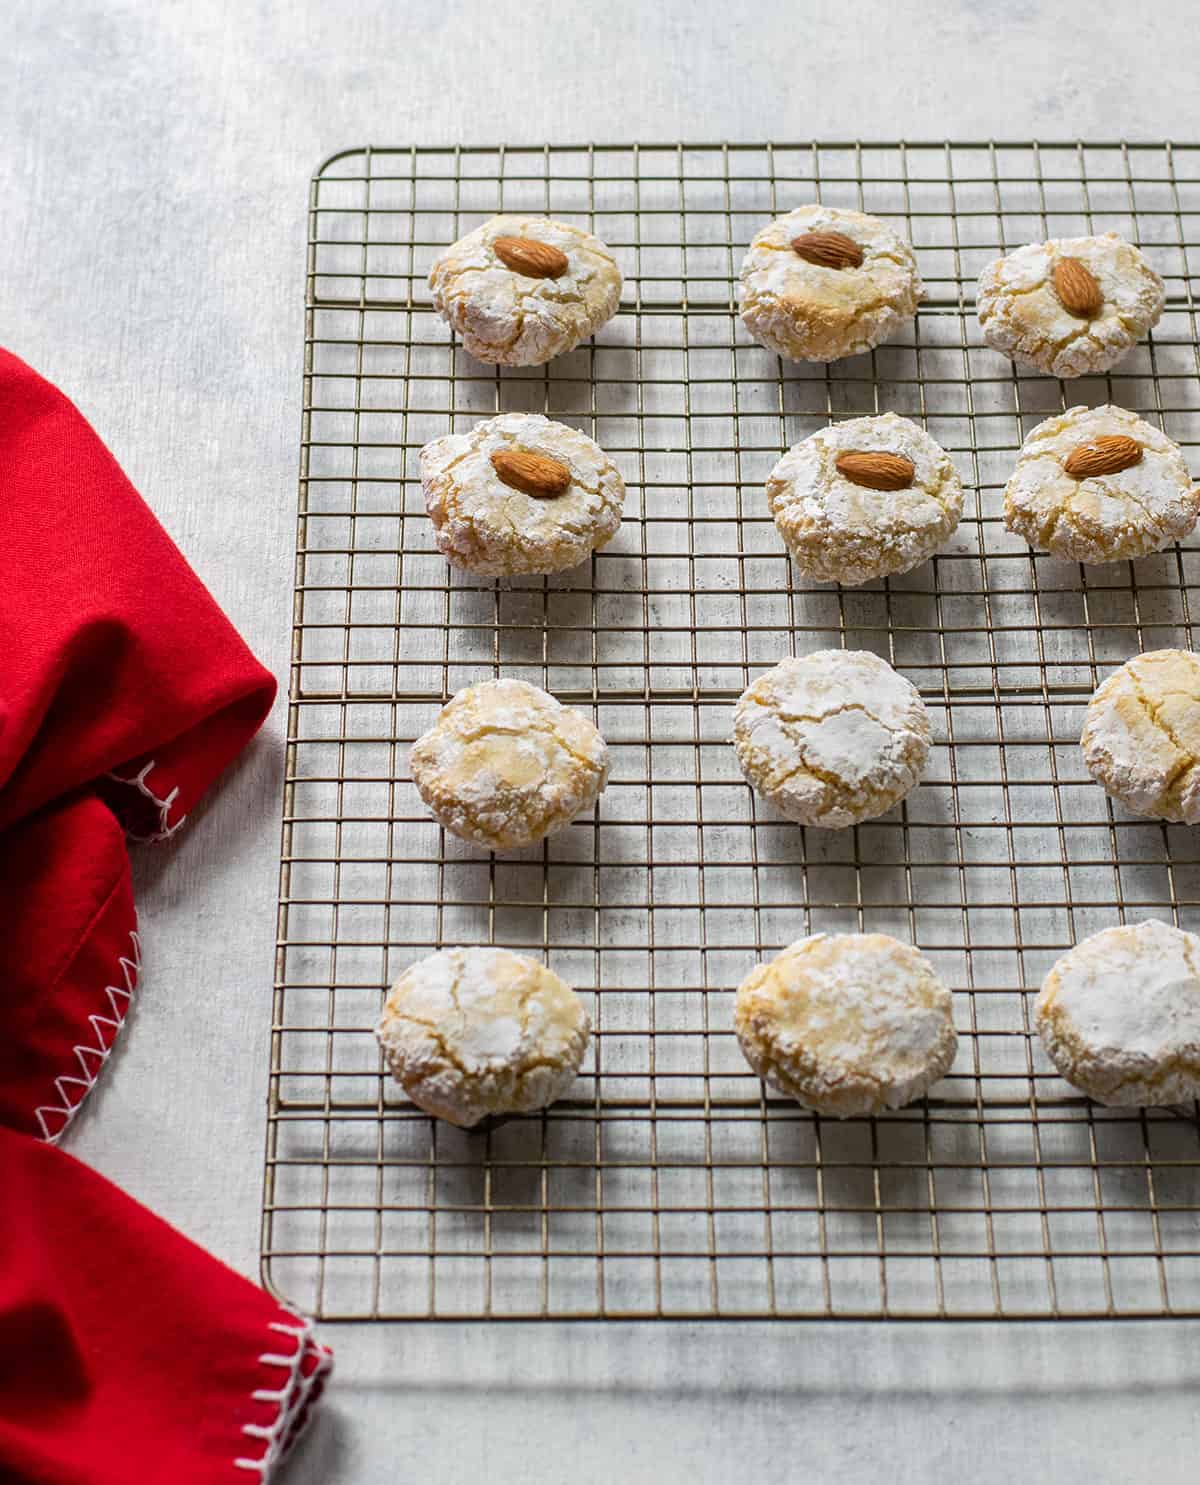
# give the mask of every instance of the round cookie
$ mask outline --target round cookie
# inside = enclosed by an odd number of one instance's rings
[[[1105,371],[1120,360],[1160,318],[1165,300],[1164,283],[1138,249],[1112,232],[1099,236],[1052,240],[1025,246],[988,264],[979,275],[976,309],[986,343],[1014,360],[1064,379]]]
[[[1122,408],[1110,405],[1092,409],[1078,405],[1041,423],[1026,437],[1005,491],[1005,525],[1035,548],[1068,560],[1095,563],[1137,558],[1163,549],[1189,534],[1200,513],[1200,489],[1193,486],[1182,452],[1164,433]]]
[[[1108,928],[1083,940],[1056,962],[1046,977],[1035,1004],[1035,1024],[1046,1051],[1062,1077],[1096,1101],[1109,1106],[1161,1106],[1195,1100],[1200,1094],[1200,937],[1152,919],[1136,924]]]
[[[599,732],[581,712],[563,706],[545,691],[519,679],[501,679],[464,687],[442,708],[433,727],[414,742],[409,756],[413,782],[436,819],[455,835],[493,851],[526,848],[570,823],[575,816],[592,806],[606,785],[609,769],[608,749]]]
[[[962,513],[962,483],[949,457],[929,435],[912,422],[891,412],[828,426],[790,448],[773,469],[765,487],[776,526],[799,570],[807,578],[855,585],[876,578],[909,571],[927,559],[954,530]]]
[[[1168,649],[1135,656],[1115,671],[1097,689],[1087,707],[1080,743],[1087,770],[1108,794],[1138,815],[1191,824],[1200,823],[1200,658],[1190,652]]]
[[[843,828],[880,815],[898,803],[917,783],[929,757],[930,733],[926,709],[916,689],[883,660],[869,652],[824,650],[786,659],[755,680],[740,696],[734,711],[734,745],[743,774],[754,789],[790,820],[823,828]]]
[[[604,325],[618,309],[623,277],[608,247],[597,237],[577,227],[538,216],[500,214],[454,243],[435,260],[428,277],[434,305],[462,340],[467,351],[481,361],[516,366],[540,365],[569,351]]]
[[[422,487],[438,548],[453,566],[482,575],[544,574],[572,569],[612,539],[620,525],[625,492],[622,477],[604,451],[583,433],[537,414],[507,413],[480,423],[466,433],[449,433],[423,446],[419,457]]]
[[[880,219],[856,211],[811,204],[792,211],[768,224],[754,236],[740,270],[740,314],[751,336],[767,348],[789,359],[826,362],[866,352],[892,335],[914,315],[924,292],[912,247]]]
[[[820,1113],[841,1116],[874,1114],[905,1105],[922,1094],[948,1071],[956,1055],[957,1037],[952,1018],[952,996],[927,959],[914,948],[882,933],[835,936],[819,934],[794,942],[775,958],[752,969],[737,991],[734,1015],[735,1032],[747,1061],[769,1085]]]
[[[443,950],[407,968],[390,990],[375,1032],[391,1072],[415,1105],[460,1127],[471,1127],[487,1116],[537,1111],[556,1101],[574,1082],[588,1043],[591,1024],[582,1000],[560,978],[538,962],[496,947]]]

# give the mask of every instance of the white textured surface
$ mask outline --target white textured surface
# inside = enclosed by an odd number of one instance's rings
[[[261,656],[281,675],[287,655],[299,400],[306,178],[321,157],[358,142],[817,136],[1197,138],[1200,126],[1192,0],[1161,0],[1152,12],[1101,0],[1074,26],[1052,0],[932,0],[863,6],[850,23],[844,5],[765,0],[745,10],[704,0],[559,5],[556,25],[516,24],[510,10],[477,0],[441,7],[384,3],[65,3],[8,8],[1,108],[3,340],[76,397]],[[1197,1326],[725,1326],[427,1327],[332,1330],[339,1361],[332,1393],[287,1485],[374,1485],[410,1478],[548,1485],[618,1479],[625,1485],[777,1475],[780,1458],[802,1459],[813,1477],[910,1482],[966,1476],[980,1485],[1052,1477],[1058,1485],[1192,1481],[1199,1438]],[[144,987],[104,1084],[66,1144],[247,1274],[255,1270],[276,874],[280,713],[257,748],[173,842],[143,853],[138,873],[145,935]],[[176,1072],[187,1045],[188,1083]]]

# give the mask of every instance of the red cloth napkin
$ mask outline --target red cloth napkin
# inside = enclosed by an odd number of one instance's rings
[[[19,359],[0,350],[0,940],[6,948],[0,996],[0,1481],[72,1485],[206,1482],[267,1475],[302,1426],[331,1361],[305,1324],[67,1156],[44,1148],[63,1134],[106,1063],[134,991],[141,956],[125,837],[159,840],[175,832],[206,787],[252,738],[273,702],[275,681],[255,660],[77,409]]]

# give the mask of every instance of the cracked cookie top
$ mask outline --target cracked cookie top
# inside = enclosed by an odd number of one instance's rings
[[[928,960],[912,947],[882,933],[846,935],[819,934],[794,942],[771,961],[758,965],[739,986],[735,1001],[735,1030],[745,1056],[757,1074],[781,1092],[822,1113],[838,1116],[874,1114],[912,1102],[949,1070],[958,1042],[952,1018],[952,996]]]
[[[924,291],[911,245],[879,219],[856,211],[811,204],[792,211],[766,225],[754,236],[741,268],[740,289],[741,317],[753,339],[789,359],[826,362],[862,353],[894,334],[915,313]]]
[[[1062,1077],[1097,1101],[1110,1106],[1158,1106],[1190,1102],[1200,1096],[1200,938],[1159,921],[1149,920],[1137,924],[1111,927],[1086,938],[1055,963],[1045,979],[1035,1005],[1035,1023],[1044,1047]]]
[[[487,1116],[539,1110],[561,1096],[575,1079],[590,1037],[590,1021],[581,998],[550,970],[534,960],[492,946],[443,950],[410,966],[391,988],[375,1032],[392,1074],[420,1109],[462,1127],[471,1127]]]
[[[925,706],[913,685],[871,652],[825,650],[784,660],[756,680],[742,694],[734,709],[734,744],[741,770],[750,784],[785,816],[802,824],[826,828],[843,828],[877,816],[896,805],[918,782],[930,752],[930,731]]]
[[[421,486],[439,550],[453,565],[485,576],[559,572],[574,567],[612,539],[620,525],[625,492],[622,477],[604,451],[583,433],[537,414],[506,413],[479,424],[466,433],[445,435],[425,445],[420,452]],[[503,463],[503,456],[514,452],[534,455],[560,466],[564,479],[557,492],[517,487]],[[499,453],[501,469],[493,462]]]
[[[765,487],[776,526],[803,576],[851,585],[910,570],[926,560],[954,530],[962,513],[962,483],[949,457],[929,435],[911,421],[891,412],[830,425],[793,446],[774,467]],[[864,474],[844,474],[837,465],[841,456],[862,452],[900,456],[911,468],[911,477],[898,488],[877,488],[878,482],[863,484]]]
[[[580,711],[565,707],[545,691],[518,679],[501,679],[464,687],[442,708],[433,727],[414,742],[410,755],[411,774],[422,799],[443,826],[459,837],[495,851],[527,847],[568,824],[576,815],[592,806],[607,783],[609,764],[607,745],[593,724]]]
[[[1138,815],[1191,824],[1200,823],[1200,658],[1187,651],[1167,649],[1134,656],[1100,684],[1087,708],[1080,741],[1086,767],[1105,792]]]
[[[978,280],[977,311],[986,344],[1017,361],[1063,379],[1104,371],[1116,363],[1158,321],[1166,298],[1163,282],[1138,249],[1114,233],[1026,245],[984,267]],[[1077,282],[1064,278],[1062,264],[1067,260],[1085,270],[1084,291],[1080,294],[1078,269],[1068,269]]]
[[[1135,558],[1161,550],[1190,533],[1200,512],[1200,489],[1194,488],[1181,449],[1162,432],[1125,409],[1110,405],[1092,409],[1076,406],[1037,425],[1025,440],[1005,493],[1005,523],[1009,530],[1025,538],[1035,548],[1069,560],[1093,563]],[[1104,465],[1123,462],[1099,457],[1114,440],[1125,440],[1134,461],[1106,470]],[[1087,445],[1098,456],[1089,459]]]
[[[428,276],[434,305],[461,338],[468,352],[483,361],[508,365],[539,365],[567,352],[606,323],[617,310],[622,286],[621,274],[609,248],[597,237],[572,225],[537,216],[503,215],[494,217],[444,250],[434,263]]]

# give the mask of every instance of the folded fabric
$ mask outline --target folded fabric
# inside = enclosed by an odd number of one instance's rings
[[[66,1153],[0,1129],[0,1178],[5,1219],[0,1224],[0,1480],[28,1485],[236,1485],[237,1479],[266,1480],[302,1429],[331,1369],[330,1353],[315,1341],[309,1326]]]
[[[275,681],[256,661],[83,417],[65,397],[10,353],[0,351],[0,780],[0,932],[7,947],[5,987],[0,992],[0,1122],[53,1140],[61,1135],[94,1082],[125,1014],[138,965],[138,940],[123,834],[156,839],[173,833],[202,792],[256,731],[273,701]]]
[[[269,1475],[304,1425],[331,1363],[308,1325],[65,1154],[49,1148],[67,1129],[108,1058],[134,991],[141,956],[126,839],[171,836],[211,781],[250,740],[271,706],[276,684],[248,650],[77,409],[18,359],[0,350],[0,878],[0,929],[7,954],[0,998],[0,1480],[6,1485],[188,1485]]]

